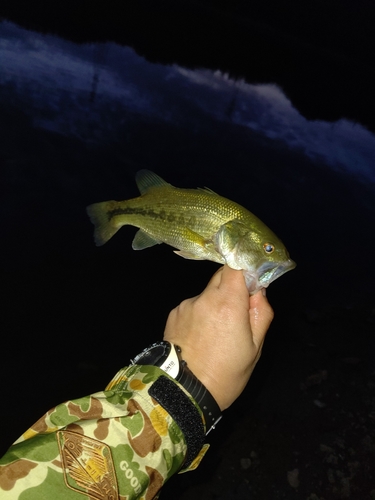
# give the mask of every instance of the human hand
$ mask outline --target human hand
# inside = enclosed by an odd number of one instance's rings
[[[222,410],[228,408],[244,389],[260,356],[265,336],[273,317],[273,311],[262,291],[250,297],[246,286],[242,271],[234,270],[225,265],[214,274],[203,292],[198,296],[185,300],[169,314],[164,334],[164,339],[180,346],[183,358],[196,377],[202,382],[212,395]]]

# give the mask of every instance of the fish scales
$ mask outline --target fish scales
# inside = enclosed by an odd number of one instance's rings
[[[145,196],[117,203],[114,209],[108,209],[108,219],[119,225],[125,222],[158,234],[161,230],[165,235],[169,232],[175,232],[176,228],[182,229],[186,226],[193,230],[199,230],[200,234],[205,237],[212,235],[212,229],[217,229],[224,223],[235,218],[244,219],[243,215],[235,203],[220,197],[220,204],[212,205],[212,195],[189,190],[180,190],[176,189],[168,193],[168,198],[163,198],[163,188],[156,188]],[[174,223],[173,227],[165,223]]]
[[[295,266],[282,242],[259,218],[237,203],[221,196],[208,189],[187,189],[177,188],[169,184],[152,172],[144,170],[137,174],[136,180],[141,193],[139,197],[123,201],[111,201],[96,203],[87,207],[87,211],[95,227],[95,240],[97,245],[102,245],[109,239],[124,225],[132,225],[139,228],[133,241],[133,249],[140,250],[163,242],[179,249],[174,252],[185,258],[199,260],[205,259],[227,264],[235,269],[243,269],[250,294],[266,286],[280,275]]]

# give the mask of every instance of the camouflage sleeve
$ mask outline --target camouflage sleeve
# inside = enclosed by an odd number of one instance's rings
[[[0,461],[0,496],[2,500],[39,500],[43,498],[62,498],[66,500],[95,499],[121,500],[140,499],[148,500],[154,498],[166,480],[181,469],[187,450],[186,440],[180,428],[168,413],[149,395],[148,390],[163,372],[159,368],[151,366],[129,366],[119,371],[104,391],[61,404],[50,410],[15,442]],[[196,468],[207,449],[205,444],[200,453],[188,470]]]

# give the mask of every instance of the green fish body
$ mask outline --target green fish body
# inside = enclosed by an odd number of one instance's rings
[[[208,189],[184,189],[176,188],[148,170],[140,170],[135,177],[141,196],[125,201],[109,201],[93,204],[87,207],[87,212],[95,227],[94,234],[96,245],[104,245],[124,224],[139,227],[132,244],[133,249],[140,250],[161,243],[165,243],[177,249],[175,253],[187,259],[209,260],[223,264],[227,263],[231,268],[243,270],[248,288],[250,293],[254,293],[260,289],[266,287],[278,277],[295,266],[282,242],[276,236],[260,219],[240,205],[219,195]]]

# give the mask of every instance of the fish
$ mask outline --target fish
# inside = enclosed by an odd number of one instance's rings
[[[123,201],[109,201],[94,203],[85,208],[94,227],[94,237],[97,247],[105,244],[123,225],[131,225],[139,228],[132,242],[132,249],[141,250],[158,244],[165,243],[175,248],[174,253],[187,259],[214,261],[221,264],[226,264],[233,269],[242,270],[249,293],[254,294],[296,266],[283,243],[258,217],[237,203],[219,195],[208,188],[187,189],[174,187],[159,176],[149,170],[144,169],[137,172],[135,180],[141,196]]]

